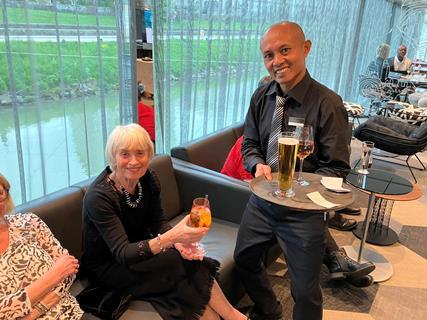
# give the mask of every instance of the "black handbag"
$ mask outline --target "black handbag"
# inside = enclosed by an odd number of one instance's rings
[[[110,291],[100,287],[88,287],[76,296],[76,298],[82,310],[95,316],[103,320],[118,320],[128,307],[131,300],[131,295],[115,291]]]

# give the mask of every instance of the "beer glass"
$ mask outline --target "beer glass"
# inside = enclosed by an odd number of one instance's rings
[[[369,169],[372,165],[372,153],[374,146],[374,142],[368,141],[364,141],[363,143],[362,141],[361,154],[361,166],[358,170],[358,173],[363,174],[369,174],[368,167]]]
[[[292,189],[292,184],[293,176],[295,171],[295,167],[298,149],[299,139],[299,134],[296,131],[292,132],[285,132],[280,134],[278,140],[278,189],[275,193],[275,197],[280,198],[292,197],[296,194]]]

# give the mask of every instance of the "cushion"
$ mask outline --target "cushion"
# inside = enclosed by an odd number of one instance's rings
[[[403,121],[415,125],[420,125],[427,120],[427,108],[419,108],[407,103],[396,101],[389,101],[387,105],[388,111],[386,115],[393,119]]]
[[[243,139],[243,136],[240,136],[239,138],[233,146],[230,151],[221,170],[221,173],[234,178],[241,180],[251,180],[253,177],[249,172],[244,169],[243,165],[243,161],[241,151],[241,147]]]
[[[418,136],[422,135],[424,131],[422,130],[427,130],[427,124],[420,127],[407,123],[382,116],[376,116],[371,118],[357,127],[354,133],[354,136],[361,141],[371,141],[375,143],[375,147],[379,149],[401,155],[412,155],[424,149],[427,142],[427,139],[418,139],[414,137],[414,133]]]
[[[344,105],[345,108],[348,114],[353,117],[358,117],[363,115],[364,113],[364,108],[362,105],[351,102],[343,101]]]

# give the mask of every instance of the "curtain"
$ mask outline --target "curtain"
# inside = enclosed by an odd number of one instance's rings
[[[313,45],[307,61],[307,68],[313,77],[341,95],[344,100],[355,102],[362,101],[358,94],[358,75],[364,72],[369,62],[375,58],[376,47],[383,42],[390,42],[393,55],[399,45],[409,39],[415,40],[408,42],[408,56],[412,59],[415,52],[416,40],[420,33],[419,23],[425,12],[413,18],[413,25],[405,27],[405,32],[398,28],[401,14],[407,12],[407,8],[387,0],[331,0],[327,1],[309,0],[256,0],[252,1],[234,0],[181,0],[171,1],[153,1],[154,11],[154,51],[156,122],[158,129],[156,147],[158,152],[169,152],[170,148],[205,135],[244,119],[252,93],[257,86],[260,78],[266,74],[259,48],[260,38],[267,27],[276,22],[286,20],[294,21],[300,24]]]
[[[133,121],[133,115],[135,79],[133,75],[135,54],[132,48],[132,1],[90,1],[84,0],[54,1],[11,1],[1,0],[0,5],[0,170],[12,184],[12,196],[17,204],[29,201],[99,174],[105,165],[104,148],[108,134],[115,125]]]

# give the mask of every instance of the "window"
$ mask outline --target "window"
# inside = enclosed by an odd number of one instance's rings
[[[313,45],[307,62],[309,71],[314,78],[340,94],[345,100],[357,102],[361,99],[358,94],[358,75],[364,72],[368,65],[375,57],[376,47],[383,42],[389,42],[394,53],[400,43],[408,41],[408,55],[413,57],[417,43],[409,40],[418,37],[417,23],[420,18],[419,13],[411,16],[411,26],[400,29],[401,18],[409,9],[391,1],[381,0],[347,1],[337,0],[324,1],[304,0],[258,0],[254,1],[234,0],[188,0],[184,1],[154,1],[154,33],[156,121],[161,130],[156,138],[157,151],[168,152],[172,147],[212,132],[243,119],[246,113],[251,95],[256,87],[259,79],[266,74],[259,50],[259,41],[266,28],[275,22],[286,20],[298,22],[304,30],[307,38],[312,40]]]
[[[127,1],[116,2],[108,1],[3,1],[1,5],[0,52],[0,170],[12,184],[11,192],[16,203],[22,203],[47,194],[98,174],[105,167],[104,150],[106,138],[115,125],[132,121],[133,99],[133,60],[129,23],[132,12]]]

